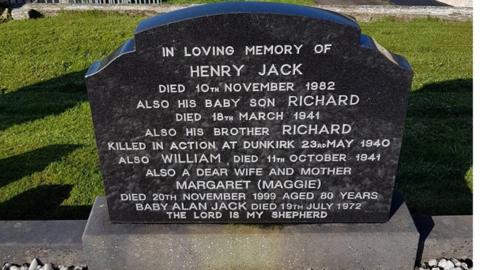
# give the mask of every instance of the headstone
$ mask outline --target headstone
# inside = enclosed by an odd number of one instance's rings
[[[159,269],[413,269],[419,236],[406,205],[392,197],[412,74],[410,67],[402,57],[389,53],[369,37],[361,34],[359,26],[351,19],[329,11],[292,5],[244,2],[212,4],[184,9],[148,19],[139,24],[133,39],[126,42],[109,57],[92,65],[87,73],[87,85],[107,198],[97,198],[83,234],[83,249],[92,270]],[[266,226],[195,223],[283,223]],[[121,223],[157,223],[193,223],[191,224],[121,224]],[[336,224],[295,224],[329,222]]]
[[[361,33],[359,25],[350,18],[325,10],[299,6],[268,3],[222,3],[188,8],[143,20],[137,28],[133,39],[127,41],[109,57],[92,65],[85,74],[111,222],[124,223],[315,223],[338,222],[385,222],[390,218],[391,203],[413,70],[404,58],[388,52],[371,38]]]

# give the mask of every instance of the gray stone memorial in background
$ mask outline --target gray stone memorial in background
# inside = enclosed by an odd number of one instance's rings
[[[146,19],[139,24],[132,39],[127,41],[109,57],[92,65],[85,76],[107,198],[99,198],[94,206],[83,239],[91,269],[284,269],[411,269],[415,256],[418,236],[405,204],[392,199],[412,76],[412,69],[404,58],[389,52],[363,33],[353,19],[325,10],[285,4],[244,2],[212,4],[188,8]],[[199,223],[285,224],[266,226]],[[323,224],[319,223],[374,223],[370,224]],[[166,223],[148,225],[131,223]]]

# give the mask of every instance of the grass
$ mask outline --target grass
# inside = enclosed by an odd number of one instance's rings
[[[104,57],[131,35],[141,17],[111,13],[85,12],[63,14],[59,16],[27,21],[11,21],[0,25],[0,219],[86,218],[91,204],[96,196],[103,194],[103,187],[100,175],[89,106],[86,97],[83,76],[87,67],[95,60]],[[374,37],[385,47],[408,58],[415,69],[415,77],[409,103],[408,115],[397,180],[398,188],[405,196],[408,204],[414,212],[437,214],[468,214],[472,212],[471,176],[472,153],[472,22],[447,22],[430,19],[407,21],[385,20],[362,24],[363,31]]]
[[[404,137],[397,179],[397,187],[404,195],[408,204],[413,211],[428,214],[472,214],[472,208],[472,103],[472,23],[449,22],[434,20],[421,20],[404,23],[392,20],[363,24],[363,31],[374,37],[384,46],[392,51],[405,56],[413,66],[415,73],[409,104]]]

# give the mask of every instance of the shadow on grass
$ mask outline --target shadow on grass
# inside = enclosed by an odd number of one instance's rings
[[[80,146],[79,145],[61,144],[56,145],[51,145],[37,149],[14,156],[3,159],[0,159],[0,181],[0,188],[31,174],[45,169],[49,164],[59,160],[64,156],[70,153]]]
[[[61,203],[70,196],[73,185],[42,185],[22,193],[11,199],[3,203],[0,203],[0,220],[33,220],[56,219],[77,219],[87,217],[92,206],[61,206]]]
[[[408,205],[414,213],[441,215],[452,214],[472,214],[472,194],[465,181],[465,175],[472,164],[472,79],[461,79],[426,85],[410,94],[408,113],[397,181],[397,187],[403,194]],[[0,95],[0,130],[29,121],[60,113],[86,100],[83,71],[67,75],[20,89],[16,92]],[[91,206],[61,206],[62,202],[68,197],[73,186],[55,185],[53,186],[41,186],[25,192],[0,205],[0,219],[74,219],[87,217]],[[0,187],[17,180],[24,176],[41,170],[76,147],[72,145],[48,147],[5,159],[0,161]]]
[[[12,126],[39,119],[50,115],[54,115],[62,113],[67,110],[86,100],[86,95],[84,79],[85,70],[68,74],[49,80],[27,86],[12,92],[0,94],[0,127],[0,131],[8,128]]]
[[[71,73],[52,79],[27,86],[10,93],[0,93],[0,132],[13,126],[43,118],[52,115],[60,114],[86,100],[86,94],[84,80],[85,70]],[[41,185],[18,195],[0,204],[0,219],[16,220],[27,219],[75,219],[88,217],[91,206],[61,206],[62,202],[70,196],[70,192],[73,186],[67,185]],[[42,171],[51,163],[59,160],[64,156],[74,151],[79,145],[52,145],[0,160],[0,188],[35,172]]]
[[[472,79],[460,79],[426,85],[410,94],[408,112],[397,181],[398,188],[404,195],[408,205],[414,213],[437,215],[460,214],[472,214],[472,193],[465,180],[465,176],[472,164]]]
[[[0,220],[48,219],[77,219],[87,217],[90,210],[90,206],[61,206],[61,203],[70,196],[72,185],[41,185],[20,194],[7,201],[0,203]],[[61,145],[51,145],[14,156],[0,160],[0,188],[20,179],[25,176],[44,170],[50,164],[59,160],[79,147],[79,145],[59,144]]]

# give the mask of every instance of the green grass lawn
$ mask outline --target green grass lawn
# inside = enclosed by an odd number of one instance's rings
[[[0,219],[86,218],[94,198],[103,193],[89,107],[83,78],[86,68],[94,61],[107,55],[133,34],[133,30],[142,17],[117,14],[90,13],[68,13],[53,17],[27,21],[11,21],[0,25]],[[471,175],[470,169],[472,162],[472,22],[445,22],[434,20],[418,20],[408,21],[382,20],[369,23],[362,23],[363,31],[374,37],[385,47],[408,58],[415,71],[413,90],[410,96],[406,129],[397,180],[398,188],[405,195],[408,204],[414,212],[434,214],[468,214],[472,212]]]

